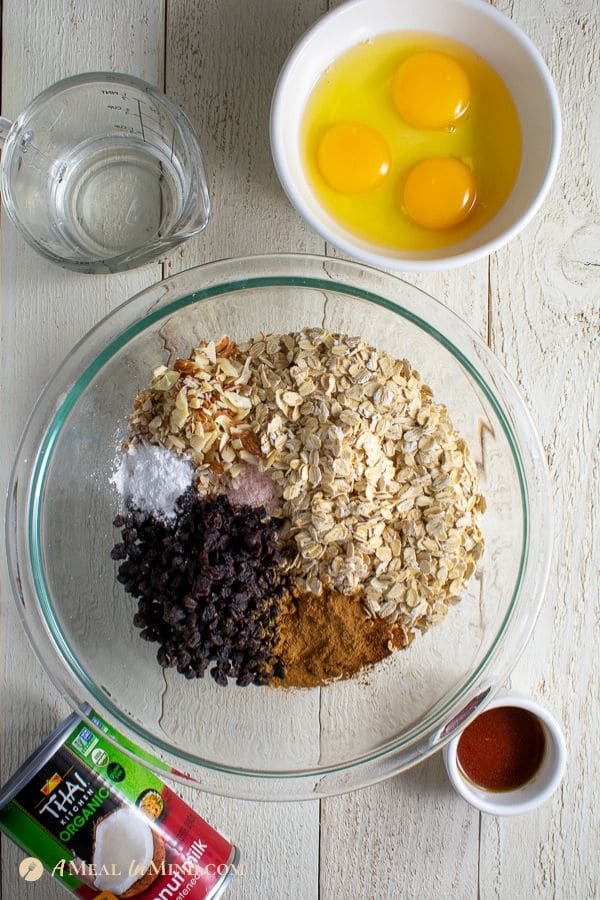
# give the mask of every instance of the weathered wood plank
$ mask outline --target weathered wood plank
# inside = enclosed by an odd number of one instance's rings
[[[478,814],[465,805],[458,813],[455,809],[456,800],[446,781],[440,759],[436,758],[402,776],[344,797],[328,799],[322,802],[321,831],[321,892],[325,900],[355,893],[366,900],[405,899],[429,896],[465,898],[474,896],[477,883],[478,848]],[[484,261],[450,273],[408,274],[405,279],[447,305],[485,338],[487,334],[488,295],[488,262]],[[322,700],[326,715],[328,708],[327,689]],[[333,708],[328,712],[334,717],[341,712]]]
[[[323,242],[304,225],[288,203],[276,178],[270,155],[268,128],[270,100],[278,72],[292,45],[324,7],[321,0],[279,2],[275,0],[241,4],[235,0],[170,0],[167,6],[166,91],[187,111],[200,137],[212,199],[212,219],[204,233],[183,246],[168,263],[168,274],[213,259],[255,253],[288,251],[323,252]],[[232,884],[227,896],[243,898],[312,898],[317,895],[319,827],[318,803],[272,805],[238,802],[212,797],[199,800],[218,824],[229,830],[241,847],[246,873]],[[295,711],[288,719],[296,718],[298,701],[304,708],[305,729],[301,746],[318,745],[318,696],[295,699]],[[268,323],[245,320],[243,310],[231,314],[230,327],[232,335],[242,334],[247,327],[264,328]],[[286,328],[271,311],[271,327]],[[207,328],[218,326],[212,319],[204,321]],[[244,714],[252,716],[251,702]]]
[[[559,180],[542,212],[524,235],[491,260],[492,346],[518,380],[543,434],[554,479],[556,547],[551,589],[533,639],[513,677],[514,687],[537,695],[564,720],[571,756],[567,779],[553,803],[523,820],[481,819],[481,848],[478,860],[479,816],[450,793],[438,758],[390,782],[322,803],[321,895],[329,900],[348,895],[369,898],[476,897],[479,878],[481,897],[597,897],[597,761],[590,736],[598,733],[597,690],[593,648],[595,584],[591,512],[598,418],[597,361],[592,342],[597,330],[599,215],[591,197],[600,189],[600,119],[592,76],[597,72],[598,17],[593,0],[581,0],[577,9],[554,0],[535,5],[505,0],[498,5],[527,30],[547,57],[561,88],[567,131]],[[166,88],[191,116],[202,138],[213,200],[213,218],[206,231],[169,260],[171,272],[219,256],[274,250],[322,251],[323,243],[300,222],[277,185],[268,150],[268,106],[277,71],[292,43],[323,9],[324,2],[262,0],[249,4],[169,0]],[[76,276],[50,266],[26,248],[3,218],[0,230],[3,460],[12,456],[21,427],[42,384],[75,340],[112,306],[161,276],[155,265],[121,277]],[[163,0],[99,4],[46,0],[43,4],[10,0],[4,6],[3,115],[15,115],[39,89],[64,75],[92,68],[114,68],[131,72],[159,85],[163,84]],[[229,801],[188,792],[187,799],[239,842],[247,869],[227,896],[314,899],[318,890],[317,850],[319,819],[317,804],[271,806]],[[2,780],[68,710],[32,656],[13,612],[4,574],[1,611],[3,675]],[[482,335],[487,333],[487,263],[450,273],[410,279],[462,314]],[[16,873],[20,852],[4,841],[2,887],[7,898],[39,898],[41,885],[25,886]],[[62,888],[44,879],[44,897],[63,897]]]
[[[204,233],[186,244],[172,262],[171,269],[175,271],[212,259],[256,253],[283,252],[323,252],[324,242],[300,219],[286,199],[276,177],[271,158],[269,140],[269,115],[271,98],[279,70],[295,42],[325,8],[325,0],[264,0],[252,3],[240,3],[235,0],[170,0],[168,6],[166,91],[185,109],[200,136],[212,199],[212,220]]]
[[[342,797],[324,800],[321,804],[321,896],[326,900],[356,894],[365,900],[391,900],[424,897],[473,897],[476,891],[478,856],[478,814],[465,804],[457,811],[457,800],[447,784],[440,758],[436,758],[402,776]],[[485,338],[487,327],[487,260],[449,274],[409,275],[406,279],[442,301],[465,319]],[[349,695],[347,703],[340,702],[339,685],[333,698],[325,688],[322,692],[322,721],[335,721],[335,731],[341,730],[340,717],[351,717],[360,686],[345,686]],[[408,653],[418,652],[418,647],[411,647]]]
[[[600,557],[597,526],[593,526],[593,508],[598,506],[598,437],[600,421],[599,313],[600,229],[598,208],[600,141],[597,82],[600,11],[594,0],[583,0],[574,6],[551,0],[535,5],[519,0],[497,4],[529,34],[544,56],[557,83],[563,109],[564,140],[558,176],[544,208],[523,235],[491,260],[492,348],[518,382],[538,426],[548,455],[554,495],[554,541],[553,562],[546,600],[532,638],[510,681],[515,689],[540,699],[564,724],[569,756],[565,782],[550,803],[528,816],[509,821],[482,817],[480,883],[482,898],[593,898],[600,893],[597,858],[600,835],[597,809],[600,772],[597,752],[598,714],[598,583],[595,565]]]
[[[72,345],[100,318],[125,299],[161,277],[161,265],[154,264],[121,276],[82,276],[67,272],[38,257],[20,238],[2,210],[0,234],[0,260],[2,287],[0,302],[1,377],[0,382],[2,415],[1,448],[1,494],[4,498],[9,466],[28,413],[43,385]],[[61,77],[92,69],[120,70],[133,73],[161,87],[163,80],[163,0],[125,0],[100,4],[50,0],[42,4],[29,0],[7,0],[3,8],[2,114],[14,118],[38,92]],[[0,734],[2,782],[8,777],[69,710],[33,656],[16,615],[5,571],[2,572],[1,645],[3,713]],[[24,855],[8,840],[2,842],[2,890],[5,898],[64,898],[64,889],[46,875],[41,883],[26,885],[18,876],[18,862]]]

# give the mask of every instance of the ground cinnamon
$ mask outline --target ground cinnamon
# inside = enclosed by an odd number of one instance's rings
[[[401,628],[382,619],[368,619],[358,595],[347,597],[335,592],[328,592],[322,596],[291,594],[284,602],[278,625],[279,641],[274,650],[284,669],[284,677],[273,679],[273,685],[288,687],[311,687],[323,685],[331,681],[350,677],[366,666],[382,660],[395,649],[404,646],[405,638]]]

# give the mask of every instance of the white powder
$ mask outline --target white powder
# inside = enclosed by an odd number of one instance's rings
[[[123,454],[116,469],[111,477],[111,481],[125,500],[129,500],[138,508],[160,519],[173,519],[175,515],[175,502],[192,483],[194,474],[193,466],[188,460],[163,447],[144,443],[139,443],[130,448],[128,452]]]

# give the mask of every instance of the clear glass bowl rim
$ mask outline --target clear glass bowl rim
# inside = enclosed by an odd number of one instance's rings
[[[191,765],[196,770],[188,775],[175,768],[170,777],[210,792],[249,799],[307,799],[362,787],[405,770],[438,750],[482,710],[509,675],[521,653],[537,617],[548,577],[552,539],[550,487],[545,455],[531,418],[518,390],[492,352],[467,323],[427,293],[393,275],[356,263],[323,256],[296,254],[267,254],[220,260],[191,268],[146,288],[116,308],[89,331],[73,349],[45,387],[34,408],[22,436],[11,475],[6,508],[6,541],[10,580],[19,613],[33,649],[56,686],[78,710],[86,702],[134,740],[167,755],[171,761]],[[60,430],[83,390],[113,354],[148,326],[186,306],[227,293],[274,285],[306,287],[348,294],[378,305],[411,321],[444,346],[472,376],[489,401],[510,445],[522,496],[523,536],[519,573],[502,625],[483,660],[439,707],[416,726],[361,758],[325,767],[288,771],[257,771],[224,766],[186,754],[143,729],[104,695],[100,696],[67,643],[54,616],[42,565],[39,526],[46,471]],[[364,278],[389,290],[414,295],[428,319],[397,302],[362,286]],[[500,377],[505,389],[497,396],[486,381],[488,372]],[[478,367],[467,351],[473,344],[482,363]],[[504,639],[510,626],[515,626],[510,648]],[[156,771],[164,773],[164,763],[157,760]],[[518,435],[512,428],[509,418],[516,420]],[[210,286],[193,290],[193,282]],[[327,272],[328,266],[336,273],[336,281]],[[148,765],[147,751],[141,750],[142,757]],[[211,772],[218,776],[211,784]]]

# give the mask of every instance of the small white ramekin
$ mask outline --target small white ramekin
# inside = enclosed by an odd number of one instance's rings
[[[535,809],[547,800],[557,788],[563,777],[566,764],[566,750],[565,741],[560,727],[554,717],[534,700],[509,692],[502,692],[486,706],[485,712],[496,707],[515,707],[527,710],[537,717],[544,732],[546,743],[544,756],[538,771],[530,781],[515,790],[499,792],[488,791],[477,787],[465,777],[458,766],[457,751],[460,735],[447,744],[443,750],[443,759],[449,779],[455,791],[464,799],[482,812],[497,816],[506,816],[526,813]]]
[[[555,175],[561,142],[561,120],[559,102],[552,78],[538,50],[516,26],[490,4],[481,0],[421,0],[411,3],[394,0],[349,0],[323,16],[307,31],[291,52],[281,71],[273,96],[270,127],[272,156],[279,179],[289,199],[298,212],[321,236],[344,252],[375,267],[399,271],[428,271],[454,268],[474,261],[498,249],[520,232],[538,211]],[[419,253],[384,248],[360,239],[341,226],[323,207],[314,194],[302,159],[301,126],[307,100],[317,80],[333,61],[352,47],[378,35],[400,31],[416,31],[437,33],[468,45],[486,60],[504,80],[516,104],[522,131],[522,161],[516,183],[507,201],[490,222],[461,242],[436,250]]]

